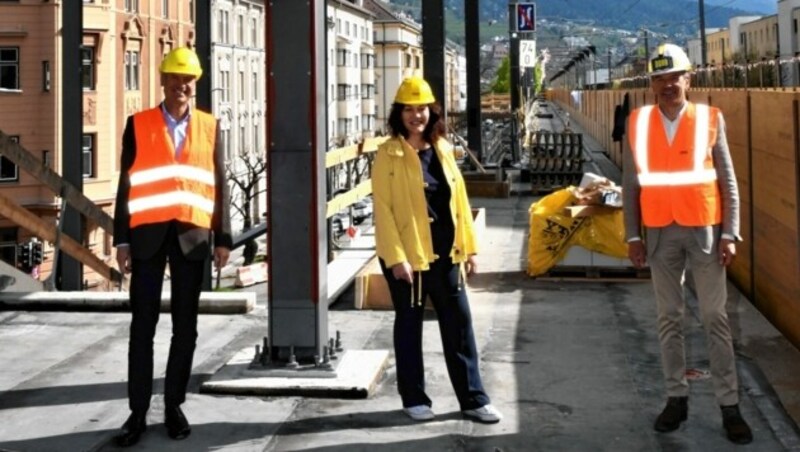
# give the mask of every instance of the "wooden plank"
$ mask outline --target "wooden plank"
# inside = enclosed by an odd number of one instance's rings
[[[755,153],[753,161],[753,175],[754,183],[753,204],[762,209],[763,213],[779,221],[786,226],[797,232],[797,196],[796,189],[798,182],[795,168],[796,164],[793,160],[778,158],[771,154]]]
[[[30,231],[40,238],[49,242],[54,243],[56,239],[56,230],[55,225],[36,216],[25,208],[18,205],[0,193],[0,214],[6,217],[12,222],[21,226]],[[65,234],[61,234],[60,239],[61,250],[97,272],[105,279],[116,282],[122,280],[122,275],[115,269],[110,267],[88,249]]]
[[[113,233],[113,219],[91,200],[69,183],[65,181],[54,171],[48,167],[43,165],[42,162],[21,146],[11,141],[8,136],[0,130],[0,154],[5,156],[56,194],[64,197],[69,205],[107,232]]]
[[[751,128],[752,132],[752,146],[754,154],[754,161],[758,159],[755,154],[769,154],[786,159],[794,159],[794,142],[796,138],[794,134],[793,113],[793,101],[795,97],[793,93],[771,92],[753,92],[751,96],[752,120]]]
[[[329,218],[341,210],[353,204],[372,193],[371,179],[362,182],[357,186],[349,191],[336,196],[326,203],[326,218]]]

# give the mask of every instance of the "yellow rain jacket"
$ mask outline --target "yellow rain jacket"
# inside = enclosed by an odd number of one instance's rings
[[[377,255],[390,267],[403,262],[409,262],[415,272],[428,270],[431,263],[439,257],[433,253],[430,225],[420,160],[415,149],[407,143],[401,135],[390,139],[379,146],[372,169],[371,176],[374,199],[374,214]],[[456,164],[452,146],[445,138],[441,138],[433,145],[443,168],[446,179],[451,191],[450,209],[455,230],[455,236],[450,255],[453,263],[464,263],[470,255],[477,253],[477,248],[472,215],[463,178]]]

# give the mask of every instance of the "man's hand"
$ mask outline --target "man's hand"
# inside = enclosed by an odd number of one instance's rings
[[[399,280],[403,280],[409,283],[409,284],[413,284],[413,271],[411,265],[407,262],[403,262],[397,264],[392,267],[392,273],[395,278]]]
[[[643,241],[639,240],[635,240],[628,243],[628,254],[629,258],[633,265],[637,268],[643,268],[646,263],[646,249]]]
[[[220,269],[226,265],[228,261],[230,254],[230,249],[226,247],[214,247],[214,262],[215,268]]]
[[[478,269],[477,260],[474,254],[468,257],[466,264],[465,263],[467,276],[471,276],[476,274],[478,273]]]
[[[118,246],[116,249],[116,258],[119,270],[123,274],[127,274],[131,272],[131,267],[130,246]]]
[[[719,248],[718,252],[719,256],[719,263],[724,266],[729,266],[732,262],[736,254],[736,247],[735,242],[729,239],[722,238],[719,243]]]

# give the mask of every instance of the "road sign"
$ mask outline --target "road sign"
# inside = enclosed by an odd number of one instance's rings
[[[519,66],[523,68],[533,68],[536,63],[536,40],[519,40]]]
[[[535,31],[535,3],[518,3],[516,6],[516,32],[531,32]]]

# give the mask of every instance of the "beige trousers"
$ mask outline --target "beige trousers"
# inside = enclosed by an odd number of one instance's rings
[[[732,340],[726,309],[726,268],[718,263],[718,233],[714,237],[710,252],[704,252],[700,245],[696,228],[688,228],[673,224],[658,230],[656,243],[648,244],[648,257],[657,304],[658,318],[657,317],[663,371],[668,397],[689,396],[689,386],[685,376],[686,366],[683,329],[683,322],[686,303],[684,298],[683,279],[687,266],[690,267],[708,345],[712,380],[717,401],[721,405],[738,404],[738,384]]]

